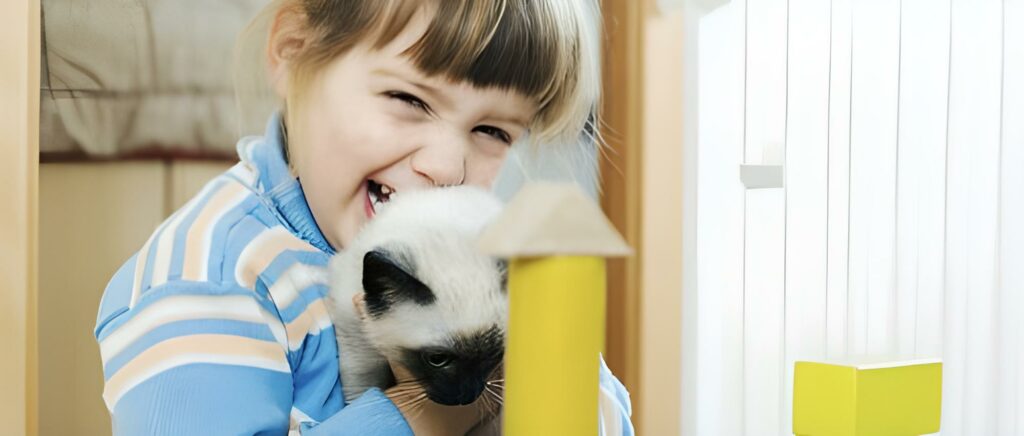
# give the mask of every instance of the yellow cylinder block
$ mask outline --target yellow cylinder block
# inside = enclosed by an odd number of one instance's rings
[[[605,316],[605,259],[601,257],[577,256],[555,256],[538,258],[514,259],[509,264],[509,326],[505,359],[504,434],[509,436],[578,435],[594,436],[598,431],[598,400],[599,354],[604,344]]]

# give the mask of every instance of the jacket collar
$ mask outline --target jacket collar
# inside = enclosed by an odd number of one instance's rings
[[[328,254],[335,254],[335,249],[327,241],[318,226],[310,210],[299,180],[291,171],[284,155],[286,141],[283,120],[280,113],[276,112],[269,119],[264,136],[244,139],[238,143],[239,158],[255,171],[254,189],[264,202],[269,204],[283,225],[295,235]]]

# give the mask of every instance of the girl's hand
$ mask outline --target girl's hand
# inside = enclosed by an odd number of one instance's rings
[[[448,406],[435,403],[428,398],[425,391],[406,368],[400,364],[391,361],[390,365],[396,381],[396,385],[385,390],[385,394],[391,399],[407,421],[411,429],[416,436],[441,436],[464,435],[479,424],[483,420],[490,422],[493,418],[487,413],[487,405],[483,399],[483,395],[471,404],[460,406]]]

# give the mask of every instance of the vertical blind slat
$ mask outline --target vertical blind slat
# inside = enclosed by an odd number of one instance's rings
[[[782,189],[749,189],[746,194],[746,246],[744,317],[744,407],[746,415],[745,435],[756,436],[781,429],[782,415],[786,406],[782,401],[783,387],[784,335],[784,264],[783,247],[785,242],[783,228],[785,216]]]
[[[1002,30],[1001,0],[974,1],[954,0],[952,14],[952,45],[951,49],[948,175],[949,196],[947,210],[947,314],[953,320],[945,325],[951,340],[944,356],[950,365],[945,372],[949,397],[948,409],[954,420],[952,434],[995,434],[995,408],[991,401],[996,391],[995,327],[997,319],[995,308],[995,267],[998,232],[999,131],[1001,122]]]
[[[853,71],[852,76],[850,200],[850,330],[853,354],[883,356],[895,350],[894,326],[895,270],[894,258],[895,238],[895,180],[896,176],[899,39],[899,2],[888,0],[854,1],[853,20]]]
[[[944,201],[946,125],[949,49],[949,0],[903,0],[900,99],[897,248],[898,332],[899,338],[898,353],[901,358],[941,357],[942,327]]]
[[[848,351],[847,304],[848,296],[849,188],[850,138],[852,18],[851,0],[832,0],[831,9],[830,66],[828,147],[827,196],[827,283],[827,352],[829,358],[844,358]]]
[[[784,407],[784,350],[785,294],[784,282],[785,228],[785,192],[780,189],[748,191],[746,197],[744,314],[744,406],[747,435],[758,435],[769,429],[781,429]],[[786,136],[787,12],[787,0],[747,0],[746,23],[746,93],[745,153],[747,163],[782,164]]]
[[[999,282],[999,335],[1002,342],[998,345],[1000,366],[998,371],[999,391],[997,403],[998,433],[1008,435],[1024,434],[1024,366],[1024,274],[1024,190],[1024,0],[1007,0],[1003,5],[1003,49],[1002,116],[1000,201]]]
[[[782,433],[791,432],[792,420],[788,405],[792,403],[793,364],[797,360],[822,360],[826,353],[826,285],[828,136],[829,106],[829,3],[818,0],[789,0],[789,8],[787,125],[785,155],[786,215],[785,346],[785,376],[782,383],[785,394],[782,404],[787,406],[782,415]]]

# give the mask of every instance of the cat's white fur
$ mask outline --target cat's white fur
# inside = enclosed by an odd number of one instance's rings
[[[497,325],[504,330],[507,320],[507,298],[501,287],[501,271],[492,257],[480,253],[475,246],[477,235],[502,209],[501,201],[482,189],[466,186],[399,193],[365,226],[350,245],[332,259],[329,266],[330,284],[329,310],[335,324],[343,389],[347,401],[353,400],[371,387],[384,387],[391,379],[387,359],[398,359],[398,349],[448,344],[458,332],[471,332]],[[353,297],[362,292],[363,257],[368,252],[382,247],[398,250],[416,261],[416,278],[433,291],[437,301],[426,307],[410,302],[396,305],[379,318],[363,320],[355,308]]]

